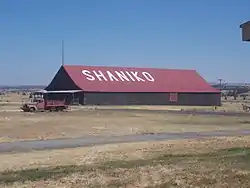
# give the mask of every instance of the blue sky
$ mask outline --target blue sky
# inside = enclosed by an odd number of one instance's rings
[[[64,39],[65,47],[65,64],[123,66],[152,67],[172,68],[195,69],[208,81],[216,81],[219,77],[231,82],[250,82],[250,43],[241,42],[241,31],[239,26],[242,22],[250,20],[250,0],[231,1],[223,0],[109,0],[6,0],[0,0],[0,85],[7,84],[48,84],[60,66],[61,56],[61,40]]]

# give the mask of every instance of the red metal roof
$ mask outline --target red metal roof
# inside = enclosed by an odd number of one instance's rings
[[[217,93],[221,92],[214,88],[208,83],[194,70],[161,69],[155,68],[143,68],[121,67],[88,66],[63,65],[63,67],[75,84],[82,90],[91,92],[95,91],[104,92],[208,92]]]

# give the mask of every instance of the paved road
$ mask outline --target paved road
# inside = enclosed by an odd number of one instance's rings
[[[150,141],[165,140],[186,139],[199,138],[227,136],[250,135],[250,129],[244,129],[246,130],[229,131],[225,131],[203,132],[198,133],[196,132],[174,133],[165,133],[137,135],[115,136],[88,136],[80,138],[69,138],[63,139],[47,140],[25,141],[20,141],[5,143],[0,143],[0,153],[11,152],[26,152],[34,150],[58,149],[72,148],[89,146],[116,143],[126,143],[133,142]]]

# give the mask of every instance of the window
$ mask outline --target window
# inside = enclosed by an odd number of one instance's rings
[[[172,102],[177,102],[178,100],[178,94],[176,93],[170,93],[169,97],[169,101]]]

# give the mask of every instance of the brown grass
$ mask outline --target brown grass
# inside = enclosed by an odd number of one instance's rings
[[[135,105],[131,106],[99,106],[96,108],[105,109],[137,109],[156,110],[195,110],[210,111],[214,111],[214,106],[178,106],[172,105],[174,106],[168,105],[170,106],[166,105]],[[234,102],[223,102],[223,105],[219,107],[217,107],[216,111],[239,111],[237,112],[243,111],[242,108],[241,104],[246,102],[242,101],[243,102],[236,102],[232,101]]]
[[[46,139],[72,137],[80,137],[86,135],[114,135],[137,134],[164,132],[175,132],[198,131],[225,130],[233,130],[243,128],[250,128],[250,117],[234,117],[212,116],[190,115],[178,115],[163,113],[156,113],[152,111],[145,112],[106,110],[81,110],[79,111],[57,113],[38,113],[34,114],[18,112],[0,112],[0,141],[24,140],[35,139]]]
[[[191,109],[203,109],[211,110],[211,107],[200,107],[166,106],[102,106],[97,108],[104,108],[109,109],[108,111],[94,110],[97,107],[91,107],[87,106],[82,108],[74,107],[75,110],[71,112],[61,113],[40,113],[34,114],[18,112],[13,112],[20,107],[20,101],[28,96],[24,96],[15,94],[9,94],[3,96],[5,101],[8,100],[11,102],[0,103],[0,142],[19,140],[42,139],[46,139],[72,137],[79,137],[87,135],[113,135],[136,134],[166,132],[206,131],[231,129],[250,128],[250,117],[239,118],[237,117],[207,116],[177,115],[162,113],[157,113],[153,110],[180,109],[180,108]],[[233,109],[239,111],[241,107],[239,103],[225,103],[219,110],[226,109],[229,111],[233,111]],[[134,111],[117,111],[116,108],[123,109],[148,109],[148,112]]]
[[[150,142],[130,144],[108,145],[89,148],[84,148],[49,151],[44,151],[21,154],[4,154],[0,155],[1,165],[0,183],[6,187],[72,187],[171,187],[228,187],[250,187],[250,167],[249,163],[250,151],[250,137],[236,137],[234,138],[219,138],[196,140],[189,140],[161,142]]]
[[[0,95],[0,102],[1,102],[0,104],[5,103],[5,104],[12,103],[17,103],[17,104],[23,101],[24,101],[28,100],[29,96],[30,95],[25,95],[14,93],[7,93],[4,95]]]

